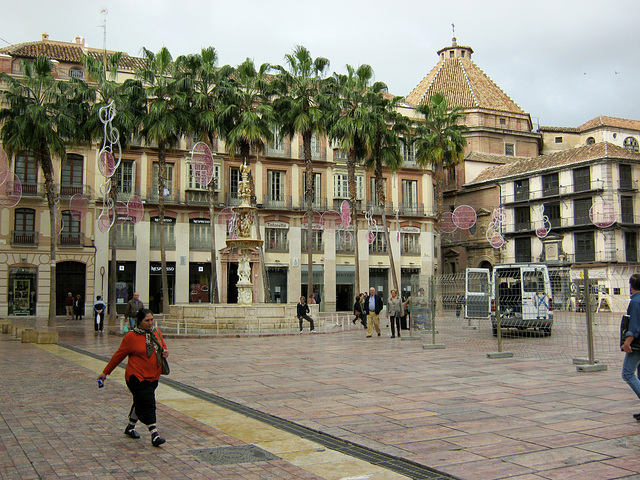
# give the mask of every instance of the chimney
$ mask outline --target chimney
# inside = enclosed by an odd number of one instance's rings
[[[75,42],[76,44],[84,46],[85,40],[84,38],[80,36],[76,36],[75,38]]]
[[[45,32],[45,33],[42,34],[42,41],[45,41],[49,39],[49,34]]]

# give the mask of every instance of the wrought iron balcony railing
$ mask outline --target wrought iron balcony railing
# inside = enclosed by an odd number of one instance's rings
[[[39,232],[31,231],[11,231],[11,246],[38,246],[39,242]]]

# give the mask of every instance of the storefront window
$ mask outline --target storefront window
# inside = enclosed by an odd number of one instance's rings
[[[211,299],[210,295],[211,281],[211,263],[190,263],[189,268],[189,283],[190,287],[189,298],[189,303],[210,303]]]
[[[9,274],[8,297],[8,314],[14,316],[31,316],[36,314],[37,288],[37,268],[9,268]]]

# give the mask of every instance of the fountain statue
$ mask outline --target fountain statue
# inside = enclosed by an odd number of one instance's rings
[[[253,302],[253,285],[251,277],[251,268],[249,258],[250,248],[262,247],[263,241],[252,237],[252,228],[255,212],[258,208],[251,205],[251,188],[249,180],[250,166],[246,165],[246,159],[240,168],[241,178],[239,185],[238,195],[242,203],[232,209],[238,214],[237,231],[237,238],[227,240],[226,243],[229,248],[237,248],[240,254],[238,268],[238,275],[239,279],[237,283],[238,295],[238,304],[243,305],[251,305]]]

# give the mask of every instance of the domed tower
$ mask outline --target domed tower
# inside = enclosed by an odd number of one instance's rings
[[[462,107],[466,115],[465,123],[469,129],[467,136],[467,159],[475,158],[472,153],[510,157],[531,157],[539,155],[540,134],[533,132],[531,116],[524,111],[472,61],[473,48],[459,45],[454,37],[451,45],[438,51],[439,61],[405,99],[408,104],[415,106],[428,102],[433,94],[440,93],[444,95],[450,107]],[[466,177],[466,182],[473,179]]]

